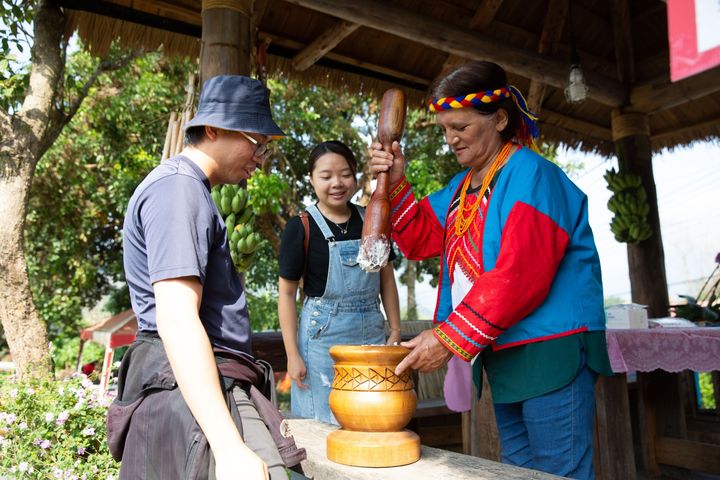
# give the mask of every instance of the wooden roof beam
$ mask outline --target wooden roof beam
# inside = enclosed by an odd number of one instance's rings
[[[477,31],[484,31],[493,21],[504,0],[482,0],[481,3],[475,12],[468,27],[469,29]]]
[[[712,127],[717,128],[720,123],[720,117],[714,117],[709,119],[679,128],[660,132],[651,136],[651,143],[664,143],[669,138],[687,134],[693,137],[697,137],[697,131]]]
[[[545,108],[541,119],[547,123],[564,129],[570,131],[589,136],[605,141],[611,142],[613,141],[611,129],[591,122],[570,117],[560,113]]]
[[[632,23],[630,15],[629,5],[627,0],[612,0],[611,12],[613,20],[612,25],[618,78],[624,85],[631,85],[635,83],[635,75],[634,52],[631,27]]]
[[[469,29],[480,32],[486,29],[494,19],[504,0],[482,0],[480,5],[475,12],[468,26]],[[450,54],[445,61],[443,66],[440,71],[441,75],[463,62],[464,58],[458,55]]]
[[[389,77],[393,77],[418,86],[420,90],[426,88],[431,83],[428,79],[415,76],[407,73],[362,61],[356,59],[332,52],[328,52],[323,58],[340,64],[344,64],[380,74]],[[307,47],[303,43],[266,32],[259,32],[258,37],[263,41],[267,42],[272,45],[280,46],[291,50],[300,51]]]
[[[252,16],[252,30],[251,30],[253,37],[257,34],[261,21],[266,11],[268,6],[269,0],[254,0]]]
[[[318,11],[352,22],[410,40],[428,47],[472,59],[493,61],[503,66],[509,71],[527,78],[534,79],[558,88],[564,88],[566,81],[568,65],[555,59],[537,56],[537,53],[510,46],[500,41],[478,34],[474,34],[459,28],[454,28],[441,21],[376,0],[285,0],[289,3]],[[627,104],[628,93],[626,88],[616,80],[586,71],[586,78],[589,88],[588,96],[596,101],[609,106],[619,106]]]
[[[652,82],[637,86],[630,91],[630,105],[633,110],[650,114],[657,113],[712,94],[720,91],[720,66],[712,69],[673,83],[667,80]]]
[[[501,38],[512,35],[520,37],[527,46],[524,48],[533,48],[539,44],[540,40],[540,35],[534,33],[523,29],[514,25],[508,24],[497,19],[493,24],[493,30],[496,38]],[[590,62],[597,65],[603,69],[609,71],[615,70],[615,63],[581,48],[576,48],[584,64]],[[569,44],[560,43],[556,43],[555,47],[556,55],[569,63],[571,56],[571,48]]]
[[[556,44],[561,38],[568,11],[568,0],[550,0],[547,9],[543,29],[538,47],[538,53],[541,55],[546,55],[554,53]],[[530,111],[539,115],[546,89],[546,85],[538,80],[532,79],[529,87],[527,100]]]
[[[330,51],[344,39],[356,30],[361,25],[341,20],[319,36],[293,58],[292,63],[294,69],[300,71],[304,71]]]
[[[91,2],[87,2],[82,0],[54,0],[55,5],[73,10],[81,11],[117,19],[158,29],[199,38],[201,38],[201,25],[191,24],[183,21],[175,20],[110,2],[102,0],[95,0]]]

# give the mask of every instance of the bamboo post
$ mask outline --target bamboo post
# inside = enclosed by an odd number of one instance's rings
[[[226,74],[234,74],[249,75],[251,70],[251,58],[252,44],[250,30],[250,21],[252,14],[253,0],[202,0],[202,32],[200,60],[200,70],[202,82],[214,76]]]
[[[161,161],[164,161],[172,156],[172,151],[174,139],[173,134],[173,127],[177,117],[177,115],[175,112],[171,112],[168,122],[168,127],[162,154]]]
[[[177,146],[177,141],[179,126],[179,121],[178,116],[174,111],[171,115],[171,142],[169,154],[169,158],[175,155],[175,153]]]

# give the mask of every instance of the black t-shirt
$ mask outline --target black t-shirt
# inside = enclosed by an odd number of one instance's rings
[[[326,288],[329,259],[329,252],[328,243],[312,216],[309,216],[309,234],[307,273],[304,284],[305,296],[320,297],[324,294]],[[303,275],[305,264],[304,239],[305,235],[300,216],[295,216],[287,222],[281,241],[279,264],[279,276],[288,280],[299,281]],[[361,238],[363,225],[361,216],[353,204],[349,204],[351,208],[351,216],[347,228],[347,234],[343,234],[338,226],[327,218],[326,222],[337,241],[354,240]],[[392,248],[389,258],[391,262],[396,256]]]

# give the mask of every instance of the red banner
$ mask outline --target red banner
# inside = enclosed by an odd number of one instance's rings
[[[670,53],[670,75],[673,82],[712,68],[720,64],[720,0],[667,0],[668,24],[668,33]]]

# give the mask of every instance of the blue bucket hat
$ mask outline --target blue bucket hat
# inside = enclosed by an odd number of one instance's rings
[[[267,88],[258,80],[238,75],[213,76],[205,82],[200,96],[199,105],[195,117],[185,125],[185,129],[196,126],[210,126],[227,130],[249,132],[270,136],[286,136],[272,118]]]

